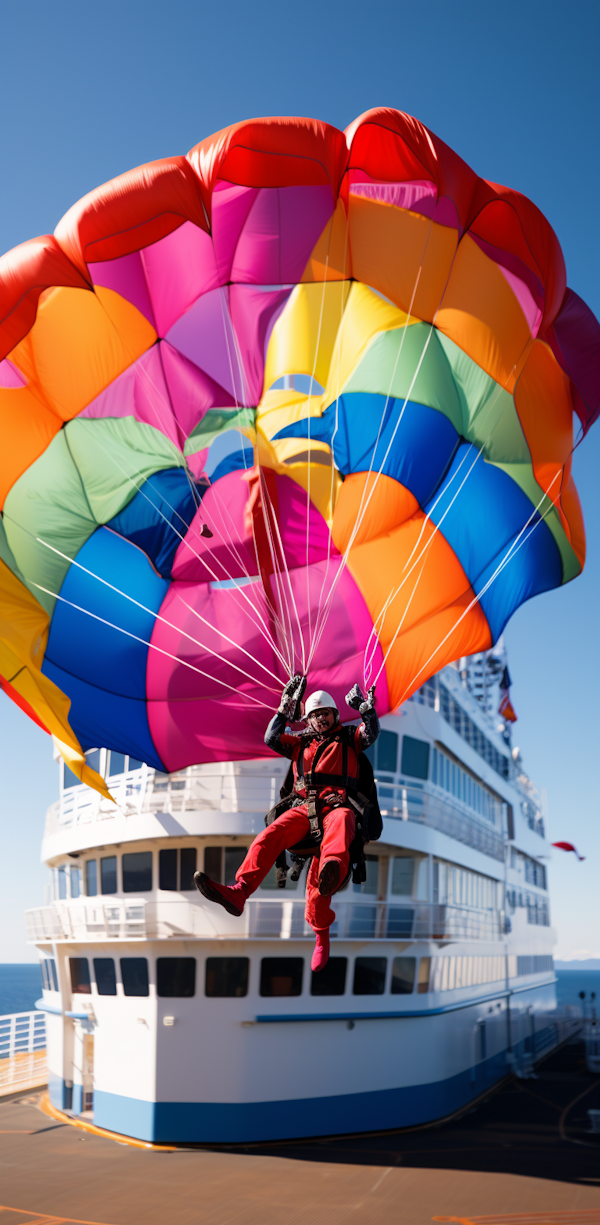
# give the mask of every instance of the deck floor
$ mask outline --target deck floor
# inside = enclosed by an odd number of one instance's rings
[[[510,1082],[463,1117],[433,1128],[376,1135],[218,1149],[193,1148],[164,1151],[133,1148],[83,1131],[41,1114],[36,1093],[0,1103],[0,1219],[3,1225],[54,1225],[84,1222],[88,1225],[280,1225],[426,1225],[443,1219],[482,1225],[600,1225],[600,1137],[590,1135],[587,1109],[600,1108],[600,1077],[587,1074],[580,1047],[567,1047],[545,1062],[534,1081]]]

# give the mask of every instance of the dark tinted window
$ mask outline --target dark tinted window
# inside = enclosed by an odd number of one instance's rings
[[[390,731],[382,730],[376,743],[376,754],[377,768],[379,771],[396,772],[397,766],[398,734]]]
[[[378,957],[357,957],[355,963],[353,993],[359,995],[383,994],[385,986],[386,958]]]
[[[246,856],[247,852],[247,848],[243,847],[225,847],[225,878],[224,883],[229,886],[236,884],[236,873]]]
[[[166,848],[159,851],[159,889],[177,891],[177,849]]]
[[[403,739],[401,772],[405,775],[422,779],[427,779],[428,775],[429,755],[430,748],[429,743],[404,735]]]
[[[393,959],[391,986],[391,994],[412,994],[414,987],[416,960],[414,957],[397,957]]]
[[[124,853],[122,857],[123,892],[148,892],[152,890],[152,851],[143,851],[142,852]]]
[[[117,892],[117,861],[115,855],[110,857],[102,858],[100,862],[101,870],[101,894],[113,894]]]
[[[56,964],[54,959],[48,959],[48,964],[50,975],[50,981],[51,989],[59,991]]]
[[[347,968],[347,957],[330,957],[325,967],[317,973],[311,973],[311,996],[339,996],[344,994]]]
[[[91,990],[89,967],[87,958],[69,958],[71,983],[71,989],[74,994],[89,994]]]
[[[196,966],[196,958],[188,958],[165,957],[157,959],[157,993],[159,997],[180,998],[188,998],[194,996],[195,992]]]
[[[116,987],[116,977],[115,964],[113,958],[95,958],[93,962],[97,991],[99,995],[106,996],[114,996],[117,994]]]
[[[121,958],[120,963],[124,994],[128,996],[149,996],[148,964],[146,958]]]
[[[144,763],[138,759],[130,756],[128,759],[128,769],[133,770],[140,769]]]
[[[90,860],[85,862],[85,891],[87,896],[93,896],[97,895],[97,864],[96,860]]]
[[[180,852],[180,880],[179,887],[181,891],[193,891],[195,887],[193,877],[196,870],[197,854],[195,847],[183,847]]]
[[[204,873],[214,880],[222,884],[222,847],[216,847],[206,847],[204,853]]]
[[[205,993],[207,997],[242,997],[247,994],[248,986],[249,959],[245,957],[211,957],[206,960]]]
[[[270,997],[297,996],[301,994],[304,962],[302,958],[262,958],[261,966],[260,995]]]
[[[125,755],[119,752],[111,751],[109,755],[109,768],[108,773],[110,777],[123,773],[125,770]]]

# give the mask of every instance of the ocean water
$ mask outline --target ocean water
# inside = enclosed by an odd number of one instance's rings
[[[32,964],[0,964],[0,1016],[20,1012],[28,1012],[35,1010],[35,1002],[42,996],[42,978],[39,963]]]
[[[33,964],[0,964],[0,1016],[17,1012],[34,1011],[36,1000],[40,998],[42,993],[42,981],[40,968],[38,962]],[[559,1004],[574,1004],[581,1005],[580,992],[585,991],[585,1003],[589,1005],[591,992],[596,992],[596,1005],[600,1011],[600,970],[575,969],[557,969],[557,997]]]
[[[600,969],[556,969],[557,981],[557,1000],[559,1004],[568,1004],[587,1005],[591,1003],[590,997],[592,992],[596,993],[595,1006],[600,1009]],[[585,992],[585,1001],[580,1000],[580,992]]]

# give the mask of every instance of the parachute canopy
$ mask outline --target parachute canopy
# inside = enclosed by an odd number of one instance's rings
[[[81,751],[102,744],[169,772],[200,761],[262,756],[264,725],[290,672],[308,670],[310,688],[329,690],[346,719],[345,693],[355,681],[376,682],[379,713],[394,708],[447,661],[490,647],[523,600],[575,578],[584,563],[584,529],[571,471],[574,411],[584,433],[599,413],[600,327],[584,303],[567,288],[559,241],[536,207],[517,192],[485,182],[416,119],[385,108],[363,115],[345,133],[313,120],[277,118],[240,123],[204,141],[188,154],[139,167],[93,192],[69,210],[53,234],[24,243],[0,260],[0,501],[0,670],[6,692],[57,740],[72,769],[88,780]]]

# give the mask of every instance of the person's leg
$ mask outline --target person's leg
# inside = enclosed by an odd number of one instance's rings
[[[323,839],[321,844],[318,888],[321,895],[327,897],[334,893],[347,874],[349,866],[349,849],[355,834],[355,816],[350,808],[335,808],[323,818]]]
[[[293,846],[307,836],[310,830],[306,806],[303,804],[284,813],[262,831],[253,841],[242,864],[236,873],[236,880],[244,887],[247,897],[257,889],[275,862],[281,852]]]
[[[204,897],[223,906],[230,913],[237,916],[242,914],[247,897],[257,889],[281,852],[301,840],[307,834],[309,827],[305,804],[284,813],[258,835],[252,843],[242,864],[236,874],[236,885],[226,886],[212,880],[201,871],[194,874],[194,883]]]
[[[305,908],[305,918],[315,932],[316,942],[311,961],[311,969],[316,972],[324,968],[328,960],[330,944],[329,939],[329,929],[335,918],[335,914],[330,905],[328,897],[323,897],[319,892],[319,881],[320,863],[319,856],[315,855],[311,860],[307,876]]]

